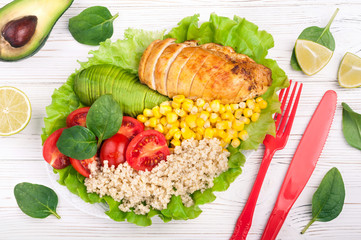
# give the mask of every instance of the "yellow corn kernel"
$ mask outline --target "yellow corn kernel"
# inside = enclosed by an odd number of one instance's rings
[[[163,102],[159,105],[162,106],[171,106],[171,101],[166,101],[164,102]]]
[[[199,117],[205,121],[207,121],[208,117],[209,117],[210,113],[206,111],[202,111],[199,116]]]
[[[232,123],[232,128],[237,131],[240,131],[244,129],[244,122],[239,120],[234,120]]]
[[[244,109],[246,107],[246,103],[245,102],[241,102],[238,104],[241,109]]]
[[[242,130],[238,135],[238,136],[242,141],[246,141],[249,137],[248,132],[246,130]]]
[[[172,123],[176,122],[178,118],[177,114],[174,112],[167,112],[166,114],[166,118],[167,122],[171,124]]]
[[[165,117],[163,117],[160,119],[160,123],[164,126],[168,125],[167,124],[167,118]]]
[[[250,120],[251,122],[250,118],[245,118],[244,123],[246,124],[250,124]]]
[[[155,118],[161,118],[162,116],[160,112],[160,107],[158,106],[156,106],[152,109],[153,115]]]
[[[243,111],[242,109],[239,109],[235,110],[234,116],[236,119],[240,119],[242,117]]]
[[[173,127],[179,128],[180,124],[180,123],[177,119],[177,121],[171,124],[169,124]]]
[[[168,132],[169,135],[173,137],[175,133],[179,131],[179,128],[173,127],[171,127]]]
[[[220,101],[218,100],[214,100],[210,103],[210,107],[213,112],[219,112],[220,108]]]
[[[231,142],[231,146],[235,148],[237,148],[240,144],[241,143],[239,139],[238,138],[234,138]]]
[[[205,105],[205,101],[202,99],[200,98],[196,100],[196,106],[199,107],[203,107]]]
[[[166,140],[168,140],[172,139],[173,136],[169,134],[169,131],[165,136]]]
[[[214,134],[214,132],[212,128],[206,128],[204,133],[204,137],[207,138],[213,138]]]
[[[237,136],[238,132],[236,130],[232,129],[228,129],[227,132],[228,136],[233,139],[233,138],[237,138]]]
[[[226,110],[226,109],[225,105],[221,104],[220,105],[219,113],[221,114],[225,112]]]
[[[223,130],[217,129],[217,134],[216,134],[218,137],[223,139],[227,137],[227,133]]]
[[[176,139],[173,139],[170,143],[174,146],[180,146],[181,144],[180,140]]]
[[[143,115],[146,117],[153,117],[154,116],[152,110],[150,109],[144,109],[143,111]]]
[[[207,120],[204,125],[203,127],[206,128],[211,127],[211,124],[209,120]]]
[[[255,103],[253,99],[248,99],[246,102],[247,107],[250,109],[254,109],[255,105]]]
[[[197,118],[196,121],[196,125],[199,127],[203,127],[205,122],[205,120],[201,118]]]
[[[173,97],[173,101],[178,103],[182,103],[185,99],[185,96],[183,95],[177,95]]]
[[[268,101],[262,100],[259,102],[259,106],[262,110],[263,109],[267,108],[268,103],[266,102]]]
[[[176,134],[175,132],[173,138],[179,140],[180,139],[182,135],[181,136],[181,131],[177,131]]]
[[[190,112],[193,107],[193,101],[189,99],[185,99],[185,100],[182,104],[182,109],[183,109],[188,112]]]
[[[255,99],[256,103],[262,102],[261,101],[264,99],[262,97],[258,97]]]
[[[231,109],[230,104],[226,104],[225,106],[227,112],[228,110],[230,113]]]
[[[221,119],[226,120],[232,120],[234,118],[233,114],[229,111],[224,112],[226,113],[221,114]]]
[[[198,112],[198,108],[195,106],[193,106],[190,111],[191,114],[197,114]]]
[[[173,101],[172,101],[171,105],[173,109],[177,109],[181,108],[181,103],[180,103]]]
[[[185,121],[190,128],[194,128],[197,127],[197,122],[196,124],[197,116],[195,115],[188,115],[187,117],[186,115]]]
[[[228,122],[226,121],[220,121],[222,122],[218,122],[216,125],[216,129],[223,130],[228,128]]]
[[[211,113],[209,119],[210,123],[216,123],[218,118],[219,118],[218,114],[216,113]]]
[[[144,123],[145,127],[149,127],[150,125],[150,121],[148,120],[145,122]]]
[[[196,138],[195,136],[196,140],[202,140],[203,138],[203,134],[197,133],[196,134]]]
[[[180,117],[182,117],[186,115],[186,112],[182,109],[175,109],[174,112]]]
[[[255,108],[253,110],[254,113],[260,113],[261,111],[260,107],[258,103],[256,103]]]
[[[166,115],[167,113],[172,111],[172,107],[168,105],[160,105],[160,112],[162,115]]]
[[[195,137],[196,135],[192,130],[187,127],[188,128],[183,128],[181,129],[182,137],[185,139],[190,139]]]
[[[226,148],[228,145],[229,144],[222,139],[220,145],[224,148]]]
[[[203,127],[197,127],[195,130],[195,132],[203,135],[205,130],[205,128]]]
[[[147,121],[147,117],[146,117],[143,115],[138,115],[137,118],[137,120],[143,123],[145,123]]]
[[[243,111],[243,113],[244,117],[248,118],[251,117],[253,113],[252,109],[248,108],[245,108]]]
[[[231,142],[232,138],[227,134],[227,136],[222,140],[224,141],[228,144]]]
[[[153,117],[149,119],[149,127],[153,127],[152,128],[156,127],[157,123],[157,119],[154,117]]]
[[[260,117],[260,113],[253,113],[251,117],[252,122],[256,122],[259,118]]]
[[[187,128],[188,126],[186,122],[184,121],[186,120],[184,120],[180,122],[180,127],[183,128]]]
[[[239,109],[239,104],[230,104],[230,105],[232,112],[233,112]]]
[[[209,106],[210,107],[209,103],[205,103],[205,104],[202,108],[204,109],[202,110],[206,110]]]
[[[164,133],[164,126],[161,124],[157,124],[155,128],[154,129],[159,132],[162,133]]]

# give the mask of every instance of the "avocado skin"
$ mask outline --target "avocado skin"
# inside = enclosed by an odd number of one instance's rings
[[[119,104],[124,114],[133,117],[135,117],[143,112],[144,108],[152,108],[169,99],[169,98],[156,92],[140,82],[137,76],[127,72],[123,69],[113,65],[106,64],[102,65],[95,65],[81,71],[75,76],[74,85],[74,91],[82,103],[90,107],[96,99],[105,94],[111,94],[113,97]]]
[[[0,61],[10,62],[12,61],[16,61],[30,57],[37,53],[44,45],[48,38],[55,24],[63,14],[72,4],[74,0],[54,0],[50,1],[46,0],[16,0],[9,3],[0,9]],[[18,19],[30,15],[34,15],[38,17],[39,21],[44,21],[48,20],[48,23],[44,29],[37,30],[28,43],[19,48],[12,47],[4,38],[1,33],[5,25],[10,21]],[[52,19],[46,19],[45,14],[51,15]],[[49,3],[54,5],[53,9],[49,10]],[[33,13],[37,12],[41,13],[38,16]],[[44,12],[44,16],[40,16],[42,11]],[[36,11],[32,10],[36,8]]]

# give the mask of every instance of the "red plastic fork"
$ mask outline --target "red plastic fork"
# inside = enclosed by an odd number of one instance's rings
[[[253,215],[259,194],[269,165],[276,151],[284,148],[288,140],[288,139],[297,109],[302,89],[302,84],[299,86],[293,106],[292,105],[295,96],[298,83],[295,82],[292,93],[288,102],[286,110],[284,111],[285,106],[288,98],[287,98],[291,87],[292,81],[290,81],[290,86],[286,90],[282,89],[279,96],[279,100],[282,100],[281,109],[281,114],[276,114],[274,118],[276,126],[276,136],[267,135],[264,140],[265,150],[262,162],[261,163],[259,171],[249,197],[241,214],[237,221],[233,234],[229,240],[242,240],[246,239],[248,233],[252,223]]]

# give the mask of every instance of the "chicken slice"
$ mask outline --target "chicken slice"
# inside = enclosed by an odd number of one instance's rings
[[[149,87],[154,90],[156,90],[155,81],[155,67],[159,58],[163,52],[170,44],[174,43],[176,39],[172,38],[169,38],[162,41],[157,42],[153,47],[147,60],[145,63],[144,72],[143,78],[140,78],[141,82],[145,84]]]
[[[138,74],[140,79],[144,79],[145,64],[148,60],[150,54],[153,48],[160,40],[155,40],[149,45],[143,54],[140,61],[139,65]]]
[[[167,79],[167,96],[172,97],[178,94],[178,83],[179,77],[183,69],[187,62],[192,56],[195,52],[196,48],[194,47],[186,47],[181,51],[171,65],[168,72]]]

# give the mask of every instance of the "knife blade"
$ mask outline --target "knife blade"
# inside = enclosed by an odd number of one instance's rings
[[[325,93],[313,115],[296,150],[285,177],[274,207],[262,236],[261,240],[272,240],[276,238],[291,208],[307,183],[314,170],[327,138],[335,113],[337,101],[337,95],[335,91],[330,90]]]

